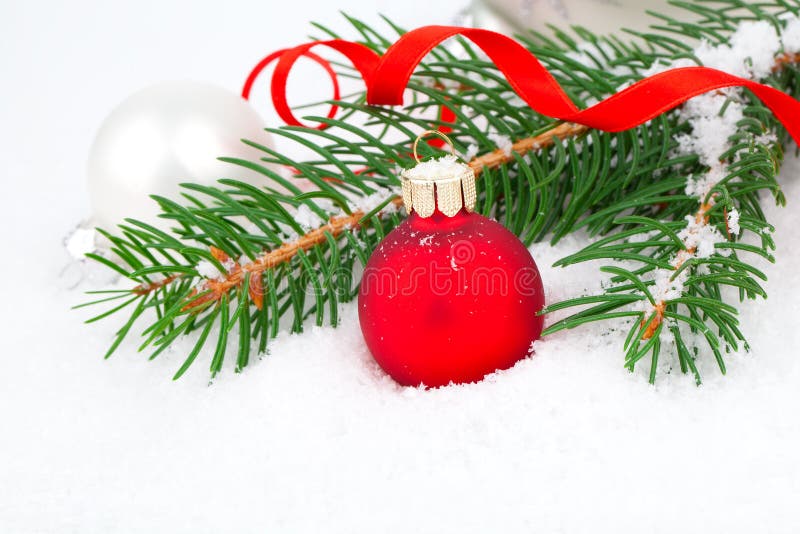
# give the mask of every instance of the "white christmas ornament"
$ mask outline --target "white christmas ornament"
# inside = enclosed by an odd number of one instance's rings
[[[219,178],[231,178],[251,183],[275,186],[267,177],[245,168],[216,160],[220,155],[256,161],[266,154],[241,142],[244,138],[272,148],[272,140],[257,112],[241,97],[225,89],[206,83],[182,81],[159,83],[135,93],[120,104],[101,125],[91,149],[88,164],[88,184],[93,213],[92,224],[110,230],[125,218],[135,218],[163,228],[170,226],[170,221],[158,218],[159,206],[149,196],[155,194],[178,200],[181,189],[178,184],[185,182],[214,185]]]
[[[475,26],[511,34],[528,29],[533,29],[547,33],[551,32],[547,25],[552,24],[561,28],[566,28],[570,25],[579,25],[600,34],[615,32],[624,27],[640,30],[644,30],[650,25],[655,23],[659,20],[646,14],[647,9],[666,15],[681,14],[682,20],[686,20],[687,12],[669,4],[667,0],[474,0],[469,10]]]

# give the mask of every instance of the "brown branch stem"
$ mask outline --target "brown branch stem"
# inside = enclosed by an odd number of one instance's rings
[[[641,339],[646,340],[650,339],[656,332],[663,321],[666,310],[667,304],[666,300],[660,300],[653,305],[653,310],[654,318],[642,334]],[[686,262],[694,257],[697,251],[695,247],[690,247],[685,245],[685,248],[678,251],[672,271],[678,271]],[[701,202],[699,207],[695,214],[695,221],[699,224],[707,224],[709,220],[708,212],[713,206],[713,202],[717,194],[713,194],[709,202]],[[641,322],[641,327],[647,322],[643,319]],[[726,221],[726,230],[727,228],[727,210],[725,217]],[[730,231],[728,231],[728,236],[730,240]]]

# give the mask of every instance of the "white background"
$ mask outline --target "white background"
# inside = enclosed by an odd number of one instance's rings
[[[798,532],[800,492],[798,407],[800,383],[798,311],[800,252],[791,209],[768,211],[778,225],[779,267],[768,268],[770,300],[749,305],[742,321],[755,350],[749,355],[732,355],[727,379],[705,365],[706,383],[700,389],[678,374],[664,376],[654,389],[641,374],[623,371],[619,335],[587,330],[564,333],[540,345],[535,358],[481,384],[429,392],[398,388],[372,365],[361,340],[352,307],[345,307],[342,328],[311,329],[302,336],[283,336],[273,344],[270,355],[239,376],[226,372],[208,388],[204,360],[176,384],[169,380],[189,346],[185,342],[150,364],[129,345],[106,363],[101,358],[115,325],[84,326],[68,307],[82,300],[60,273],[69,262],[62,239],[89,211],[85,184],[85,161],[94,133],[105,115],[123,98],[141,87],[166,79],[208,80],[237,92],[249,68],[269,51],[304,41],[312,18],[345,29],[336,13],[340,8],[374,22],[379,11],[407,26],[449,21],[463,3],[448,1],[159,2],[75,2],[5,2],[0,5],[0,148],[0,164],[5,194],[0,219],[0,296],[0,532]],[[552,298],[561,298],[593,284],[594,269],[554,270],[548,265],[584,242],[573,237],[555,250],[543,244],[533,248]],[[800,197],[796,162],[783,176],[791,207]]]

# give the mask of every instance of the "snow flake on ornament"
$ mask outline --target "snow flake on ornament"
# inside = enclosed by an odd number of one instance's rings
[[[420,239],[419,243],[421,246],[425,246],[427,247],[431,245],[433,241],[434,236],[432,234],[424,237]]]
[[[425,178],[429,176],[451,176],[461,173],[463,169],[463,165],[458,160],[457,156],[453,155],[448,155],[438,158],[434,158],[418,163],[412,168],[404,171],[405,175],[409,178]]]

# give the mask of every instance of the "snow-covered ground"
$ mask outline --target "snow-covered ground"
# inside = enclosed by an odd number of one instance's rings
[[[790,207],[767,210],[776,227],[779,264],[767,267],[769,300],[749,304],[741,318],[753,352],[729,357],[727,378],[704,364],[704,386],[697,388],[687,375],[661,375],[653,388],[642,374],[622,370],[621,335],[588,328],[559,334],[538,345],[536,356],[479,384],[428,391],[398,388],[373,364],[362,341],[353,305],[345,307],[341,328],[311,328],[303,336],[283,336],[271,344],[270,354],[239,376],[227,371],[208,387],[206,359],[176,383],[169,380],[188,349],[188,341],[149,363],[128,344],[106,363],[101,358],[116,323],[82,326],[84,314],[68,310],[85,297],[71,288],[77,274],[63,248],[63,238],[89,211],[83,173],[88,146],[99,123],[115,103],[137,88],[167,77],[206,79],[236,89],[244,73],[262,53],[304,39],[306,18],[318,7],[328,19],[335,8],[319,1],[298,12],[277,14],[278,6],[239,3],[211,7],[177,3],[116,6],[102,2],[0,7],[0,58],[4,82],[0,159],[6,199],[1,213],[3,302],[0,313],[0,533],[203,532],[459,532],[798,532],[800,492],[800,328],[796,328],[800,309],[800,243],[794,206],[800,203],[800,160],[790,159],[782,177]],[[592,266],[554,270],[548,265],[582,243],[575,237],[554,248],[539,244],[533,249],[552,299],[574,294],[596,282]],[[459,6],[453,2],[423,10],[424,2],[386,3],[376,6],[408,25],[446,20]]]

